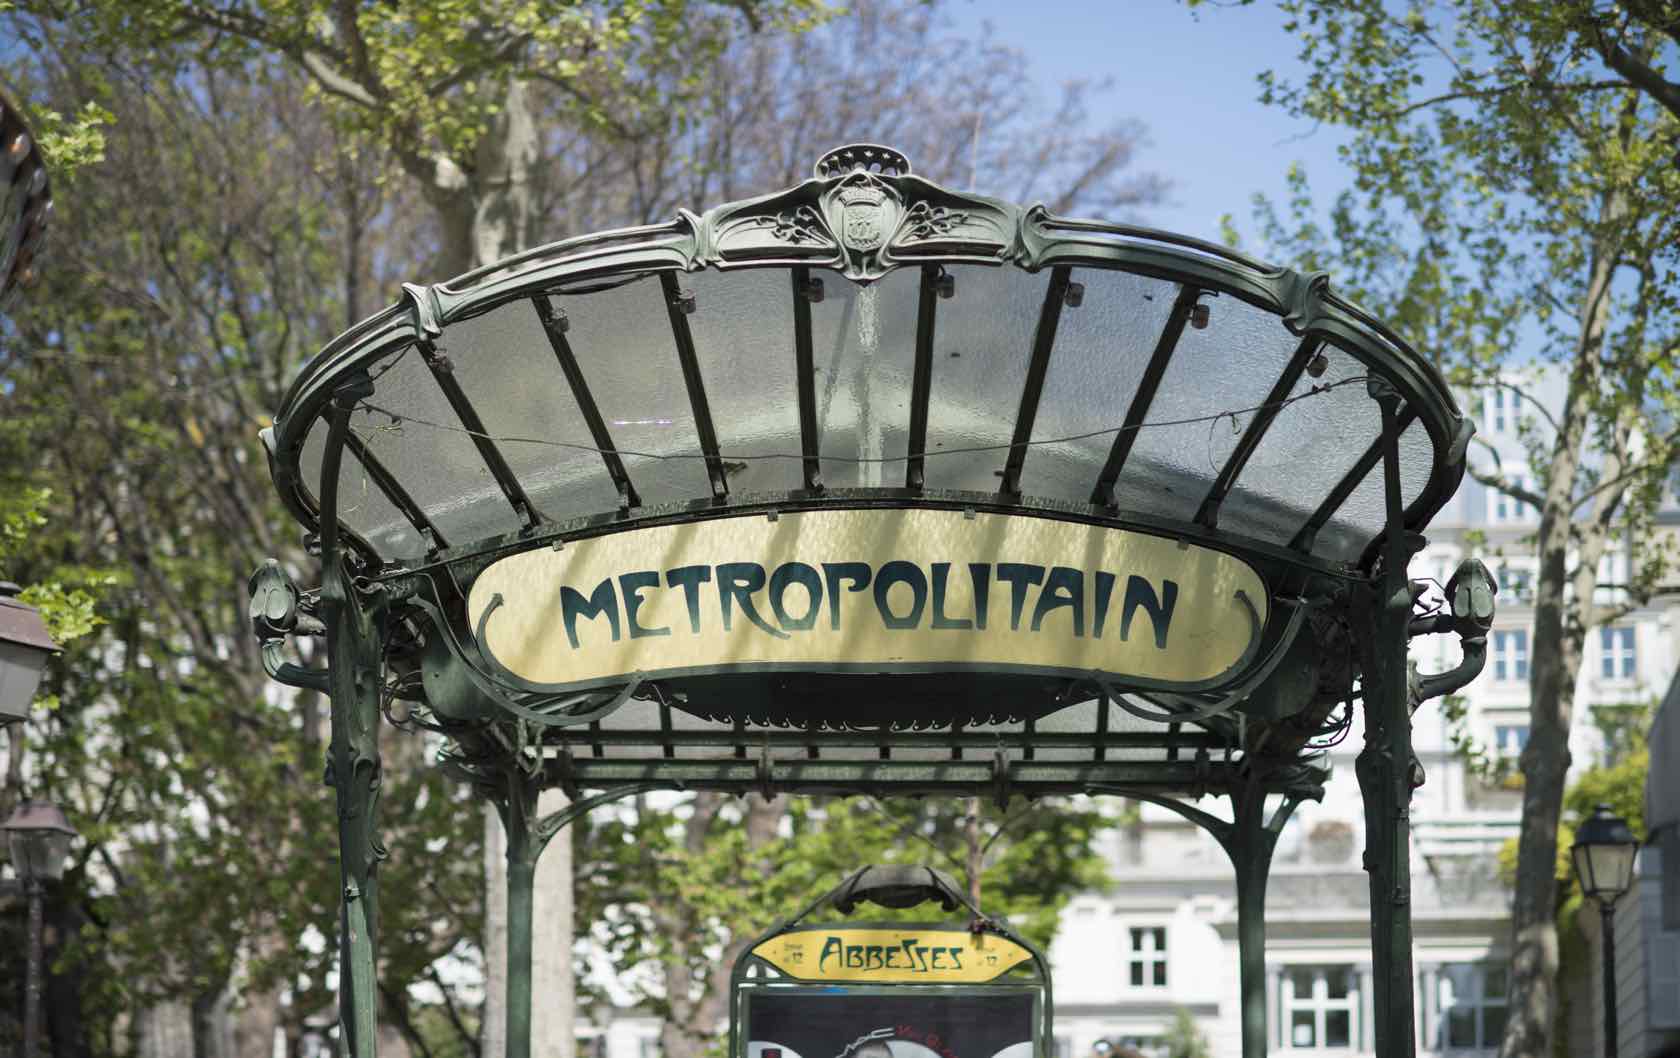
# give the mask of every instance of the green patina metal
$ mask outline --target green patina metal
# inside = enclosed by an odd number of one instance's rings
[[[340,336],[300,373],[264,438],[278,492],[320,550],[322,587],[303,592],[272,562],[252,577],[252,624],[274,679],[332,695],[329,779],[338,797],[344,924],[342,1005],[345,1049],[360,1058],[374,1051],[380,718],[445,735],[440,765],[498,807],[509,839],[508,1054],[529,1055],[532,879],[543,847],[566,823],[603,802],[653,788],[778,793],[976,796],[1117,795],[1163,804],[1210,831],[1230,856],[1238,883],[1244,1058],[1265,1054],[1264,892],[1276,836],[1299,802],[1323,794],[1318,748],[1364,710],[1367,742],[1357,768],[1367,812],[1379,1055],[1412,1055],[1407,809],[1419,771],[1410,746],[1410,711],[1480,671],[1492,605],[1491,579],[1472,562],[1450,583],[1451,613],[1420,614],[1404,564],[1461,477],[1470,428],[1432,364],[1317,277],[1268,266],[1209,243],[1134,227],[1080,221],[936,186],[888,148],[856,146],[830,153],[800,186],[670,221],[554,243],[433,287],[405,286],[404,300]],[[1241,660],[1218,680],[1180,684],[1117,675],[953,665],[707,666],[573,687],[533,685],[495,663],[467,612],[470,588],[498,559],[545,550],[560,553],[634,529],[832,511],[962,511],[967,518],[1020,516],[1179,541],[1239,559],[1265,586]],[[1466,660],[1448,674],[1408,674],[1406,642],[1418,634],[1458,634]],[[1206,433],[1206,459],[1186,459],[1148,435],[1180,424]],[[287,639],[326,636],[327,674],[287,661]],[[1049,428],[1095,391],[1095,429]],[[553,787],[574,799],[565,811],[538,818],[537,797]],[[1229,822],[1185,802],[1208,794],[1231,799]],[[1134,316],[1151,321],[1121,354],[1117,338]],[[1314,463],[1288,475],[1266,470],[1282,457]],[[787,383],[739,401],[763,376]],[[1213,428],[1224,422],[1230,449],[1215,453]],[[1316,419],[1289,411],[1300,400],[1316,400]]]

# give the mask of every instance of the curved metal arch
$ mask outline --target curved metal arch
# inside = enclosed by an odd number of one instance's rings
[[[1272,267],[1222,247],[1145,228],[1059,218],[1040,206],[1025,208],[994,199],[952,192],[910,173],[868,175],[869,185],[890,192],[899,206],[896,226],[875,253],[848,251],[835,231],[834,200],[859,173],[811,179],[791,189],[716,207],[702,216],[684,212],[671,222],[602,232],[544,246],[440,284],[405,287],[405,299],[344,333],[307,364],[286,394],[275,427],[265,433],[273,476],[288,507],[305,525],[319,524],[321,504],[300,479],[297,463],[305,437],[341,378],[503,303],[607,278],[718,268],[814,266],[837,269],[857,281],[870,282],[896,268],[972,263],[1019,267],[1031,273],[1052,265],[1109,268],[1166,279],[1233,296],[1280,316],[1289,330],[1325,341],[1353,356],[1394,387],[1423,424],[1433,443],[1434,461],[1427,485],[1406,511],[1408,526],[1421,525],[1443,504],[1461,477],[1466,425],[1440,372],[1378,321],[1329,290],[1325,277]],[[1368,571],[1380,545],[1380,534],[1357,564]],[[1244,550],[1258,542],[1221,530]],[[357,550],[378,562],[377,552],[358,539]]]

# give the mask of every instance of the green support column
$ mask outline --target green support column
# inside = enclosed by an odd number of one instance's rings
[[[336,486],[350,410],[363,391],[349,386],[336,396],[323,461],[322,481],[333,483],[323,495],[322,550],[324,576],[319,603],[328,641],[331,732],[325,781],[336,790],[341,877],[340,998],[340,1051],[354,1058],[373,1058],[376,1051],[377,1002],[375,941],[377,928],[377,868],[386,853],[378,839],[376,823],[381,771],[377,738],[382,671],[380,631],[373,613],[377,596],[362,597],[338,541]]]
[[[532,988],[534,881],[538,860],[552,839],[568,825],[597,806],[656,788],[648,785],[632,785],[576,799],[558,811],[539,818],[536,813],[544,783],[542,774],[529,771],[518,756],[504,762],[504,770],[491,795],[503,822],[507,843],[506,1058],[529,1058],[532,1047]]]
[[[537,834],[535,815],[541,785],[515,763],[508,768],[506,796],[500,806],[507,841],[506,1036],[506,1058],[529,1058],[531,1051],[532,1011],[532,932],[534,908],[534,882],[537,863],[548,837]]]
[[[1364,865],[1370,876],[1376,1056],[1380,1058],[1413,1058],[1415,1042],[1409,855],[1409,808],[1414,779],[1407,645],[1413,602],[1406,566],[1422,539],[1404,529],[1396,426],[1400,402],[1397,394],[1385,384],[1372,381],[1370,391],[1381,407],[1386,443],[1383,460],[1388,516],[1380,579],[1357,592],[1356,613],[1365,635],[1360,637],[1365,745],[1355,764],[1364,802],[1367,842]]]
[[[1231,785],[1228,791],[1234,816],[1231,823],[1175,799],[1147,794],[1128,795],[1169,809],[1211,833],[1226,853],[1235,872],[1238,903],[1239,976],[1242,1058],[1266,1058],[1268,1046],[1268,1015],[1265,964],[1265,902],[1269,871],[1278,836],[1303,798],[1321,799],[1322,789],[1306,793],[1290,791],[1269,820],[1265,816],[1265,784],[1252,771],[1248,779]]]

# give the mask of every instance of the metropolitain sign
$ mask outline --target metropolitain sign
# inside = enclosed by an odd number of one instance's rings
[[[1267,615],[1267,592],[1256,571],[1225,552],[1145,533],[1034,516],[925,509],[838,509],[720,518],[629,530],[508,556],[489,566],[470,587],[467,616],[485,654],[507,673],[537,688],[600,687],[639,673],[645,678],[720,672],[783,671],[882,672],[995,671],[1108,677],[1134,685],[1181,688],[1211,686],[1233,675]]]

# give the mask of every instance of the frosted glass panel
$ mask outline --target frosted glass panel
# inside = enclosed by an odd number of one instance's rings
[[[450,354],[456,377],[502,454],[540,512],[556,521],[610,511],[617,508],[618,496],[566,380],[532,302],[523,299],[503,305],[482,316],[449,325],[441,344]]]
[[[347,449],[340,464],[338,506],[342,524],[359,534],[377,549],[381,555],[390,558],[412,558],[423,554],[427,547],[416,530],[390,502],[368,476],[364,467]],[[320,418],[312,427],[305,440],[300,465],[310,475],[307,485],[319,503],[320,496],[319,481],[328,423]],[[367,430],[358,431],[371,443],[378,443],[377,435],[370,437]]]
[[[688,318],[706,387],[720,450],[731,465],[728,478],[732,492],[787,490],[802,487],[793,320],[793,299],[790,270],[778,268],[726,273],[708,271],[683,277],[683,283],[696,295],[696,311]],[[786,453],[796,458],[734,460],[736,456],[758,457]]]
[[[1312,552],[1324,557],[1346,561],[1356,561],[1366,546],[1382,529],[1386,518],[1386,503],[1383,485],[1383,463],[1379,460],[1359,486],[1318,534]],[[1408,506],[1420,496],[1427,483],[1433,466],[1434,452],[1433,445],[1421,421],[1415,421],[1400,437],[1400,473],[1403,499]]]
[[[1076,269],[1070,279],[1086,286],[1082,306],[1063,308],[1033,432],[1034,447],[1027,454],[1021,489],[1027,495],[1087,504],[1116,434],[1102,433],[1077,440],[1045,444],[1046,440],[1120,427],[1179,291],[1176,283],[1110,270]]]
[[[376,390],[367,403],[400,414],[401,421],[358,407],[350,426],[436,524],[452,547],[520,529],[521,523],[417,350],[410,349],[384,366],[371,369]]]
[[[1381,430],[1380,408],[1367,394],[1365,365],[1339,349],[1325,348],[1326,370],[1317,379],[1304,373],[1289,395],[1291,402],[1279,412],[1247,462],[1220,509],[1219,527],[1286,545],[1320,503],[1355,464]]]
[[[567,311],[571,324],[568,336],[583,374],[589,382],[598,407],[645,504],[650,505],[692,500],[710,495],[705,466],[660,282],[650,275],[602,292],[555,296],[555,304]],[[694,277],[683,276],[680,282],[686,287]],[[708,399],[716,399],[708,379]],[[649,457],[681,455],[680,460]]]
[[[1116,489],[1121,507],[1163,517],[1192,519],[1222,465],[1234,449],[1253,407],[1262,403],[1300,341],[1283,327],[1280,317],[1228,296],[1201,300],[1209,307],[1210,321],[1205,330],[1185,327]],[[1229,412],[1239,412],[1236,417],[1207,418]]]
[[[825,300],[812,306],[813,355],[823,479],[831,487],[896,487],[904,485],[916,318],[920,284],[920,269],[908,268],[895,271],[868,287],[860,287],[835,272],[813,273],[824,282]],[[891,457],[893,462],[857,463],[855,459]]]
[[[933,359],[925,484],[930,488],[996,492],[1007,457],[1049,274],[1029,275],[1016,269],[967,266],[948,269],[955,278],[955,297],[940,302]],[[958,450],[977,446],[1003,446],[992,450],[939,455],[944,450]]]

